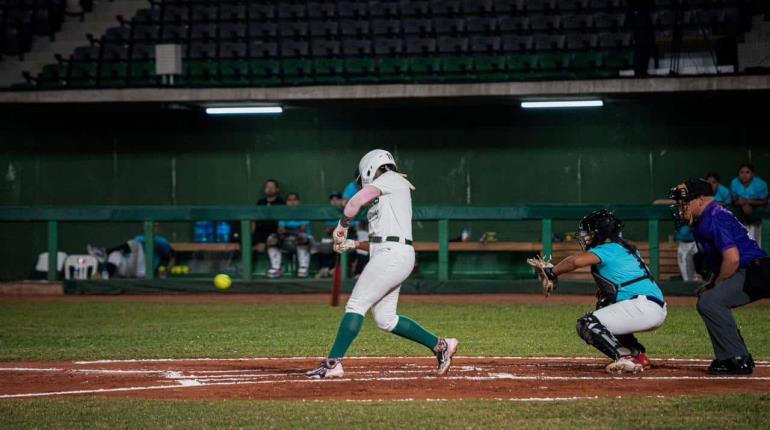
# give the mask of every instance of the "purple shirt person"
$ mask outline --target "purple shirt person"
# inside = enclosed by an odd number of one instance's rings
[[[715,275],[719,275],[722,259],[722,252],[735,247],[740,254],[739,268],[746,269],[756,258],[766,257],[767,253],[758,246],[757,242],[750,238],[747,230],[730,211],[715,202],[711,202],[704,210],[694,224],[695,228],[694,235],[700,249],[705,254],[708,267]]]

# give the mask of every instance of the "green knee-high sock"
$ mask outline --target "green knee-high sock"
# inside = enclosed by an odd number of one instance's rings
[[[438,337],[428,331],[415,321],[405,316],[399,316],[398,322],[392,333],[404,338],[408,339],[421,344],[432,350],[434,349],[438,342]]]
[[[345,313],[341,321],[334,344],[329,354],[329,358],[343,358],[350,346],[362,327],[364,316],[356,313]]]

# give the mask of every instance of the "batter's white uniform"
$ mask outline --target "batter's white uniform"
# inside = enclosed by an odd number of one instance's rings
[[[375,322],[380,329],[390,332],[395,328],[398,322],[397,305],[401,284],[407,279],[413,270],[415,259],[414,247],[404,244],[405,239],[412,240],[412,211],[411,192],[415,187],[401,174],[391,171],[382,174],[370,184],[381,191],[381,195],[375,200],[368,212],[369,232],[370,236],[387,237],[398,237],[400,242],[385,241],[378,243],[370,243],[370,259],[356,283],[351,296],[346,305],[346,312],[364,315],[371,308]]]

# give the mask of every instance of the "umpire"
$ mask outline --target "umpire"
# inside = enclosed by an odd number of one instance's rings
[[[709,282],[698,290],[697,310],[703,319],[710,337],[716,357],[712,362],[708,370],[710,374],[718,375],[735,374],[751,374],[755,365],[730,310],[768,296],[770,289],[770,259],[754,240],[749,237],[746,230],[732,213],[715,202],[712,188],[707,181],[700,179],[690,179],[671,189],[670,197],[675,201],[671,211],[678,226],[688,224],[693,226],[695,239],[708,267],[713,274]]]

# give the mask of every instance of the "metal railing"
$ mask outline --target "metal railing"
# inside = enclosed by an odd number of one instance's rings
[[[154,252],[153,223],[160,221],[239,220],[241,227],[241,249],[252,249],[251,221],[298,219],[314,221],[321,221],[340,218],[340,210],[329,206],[307,206],[294,207],[282,206],[235,206],[231,207],[175,206],[119,206],[31,207],[8,206],[0,207],[0,222],[47,222],[48,281],[57,280],[57,262],[59,222],[143,222],[146,272],[145,277],[151,280],[154,276]],[[639,205],[517,205],[496,207],[452,206],[421,206],[413,208],[413,220],[418,221],[438,221],[438,280],[449,279],[449,221],[526,221],[539,220],[541,224],[540,235],[544,255],[551,255],[553,247],[553,220],[578,220],[590,211],[602,208],[611,210],[624,221],[647,221],[650,269],[654,276],[658,276],[660,265],[660,221],[671,219],[667,206]],[[762,210],[755,215],[762,219],[762,242],[767,250],[770,245],[770,212]],[[252,277],[252,252],[241,252],[241,275],[244,280]],[[341,263],[347,268],[347,254],[342,254]]]

